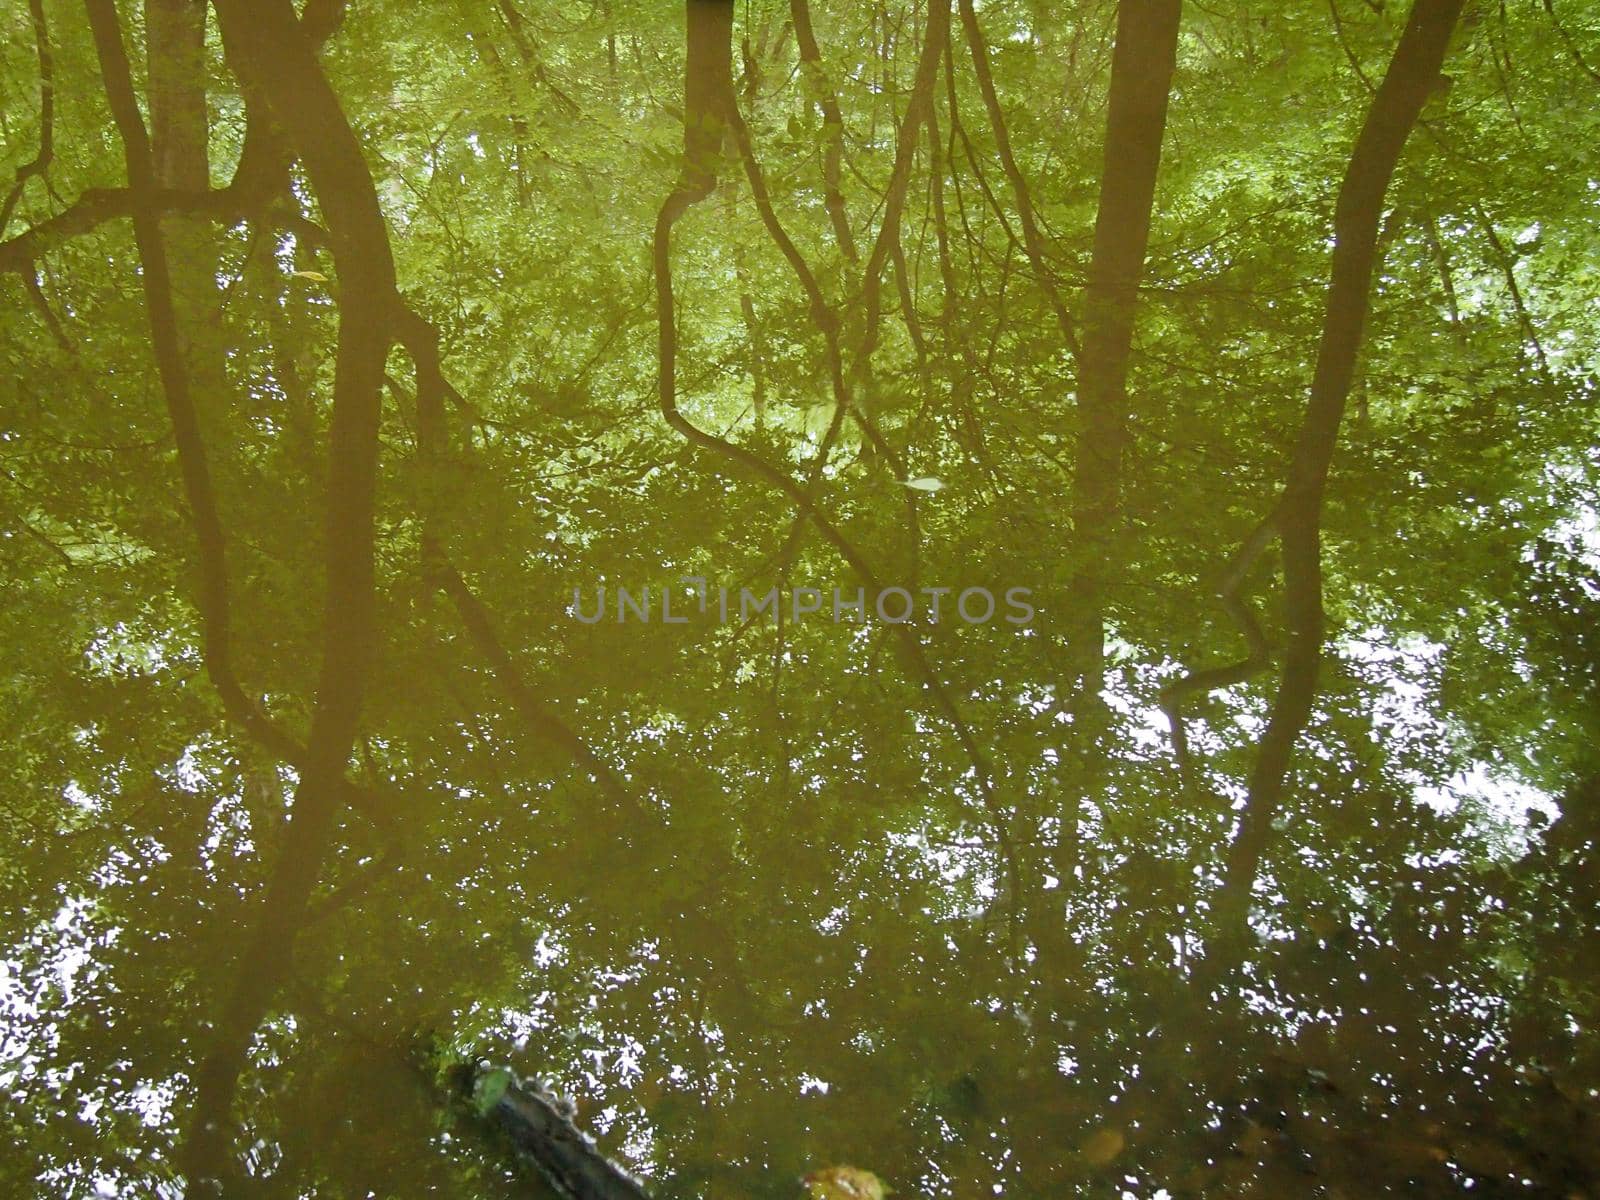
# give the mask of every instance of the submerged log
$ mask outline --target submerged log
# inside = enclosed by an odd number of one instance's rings
[[[465,1083],[480,1114],[504,1133],[519,1151],[534,1164],[558,1195],[574,1200],[650,1200],[640,1180],[605,1156],[593,1141],[573,1122],[575,1112],[571,1101],[555,1095],[538,1079],[522,1079],[508,1069],[479,1064],[467,1069]]]

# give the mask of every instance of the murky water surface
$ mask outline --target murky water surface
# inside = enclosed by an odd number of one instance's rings
[[[1584,4],[1134,3],[445,4],[273,2],[0,3],[6,201],[0,249],[0,1195],[23,1197],[510,1197],[548,1194],[497,1122],[507,1088],[536,1089],[658,1198],[911,1198],[1600,1197],[1600,875],[1600,541],[1596,497],[1597,35]]]

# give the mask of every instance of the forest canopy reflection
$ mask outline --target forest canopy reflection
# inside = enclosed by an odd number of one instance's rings
[[[0,253],[0,543],[6,746],[1,762],[0,1192],[21,1197],[599,1196],[607,1157],[656,1197],[1018,1196],[1591,1196],[1599,1186],[1600,516],[1596,414],[1600,352],[1600,10],[1586,0],[1232,3],[921,0],[538,4],[530,0],[6,0]],[[496,1125],[515,1104],[597,1139],[592,1162],[543,1179]],[[653,620],[588,619],[626,590]],[[971,622],[960,598],[983,592],[996,614]]]

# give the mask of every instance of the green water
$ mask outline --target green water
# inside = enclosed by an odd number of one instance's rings
[[[0,1196],[41,1197],[539,1197],[547,1186],[451,1081],[477,1061],[540,1079],[574,1104],[573,1122],[657,1197],[853,1198],[836,1167],[910,1198],[1518,1196],[1600,1196],[1600,875],[1599,223],[1594,5],[1038,3],[353,3],[5,0],[0,286]]]

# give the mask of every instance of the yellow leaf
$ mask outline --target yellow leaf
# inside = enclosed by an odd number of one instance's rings
[[[884,1200],[888,1192],[886,1185],[873,1173],[849,1166],[837,1166],[807,1174],[803,1180],[813,1200]]]
[[[1109,1128],[1101,1128],[1087,1137],[1080,1147],[1080,1152],[1091,1165],[1101,1167],[1108,1165],[1120,1154],[1125,1145],[1125,1138],[1120,1131]]]

